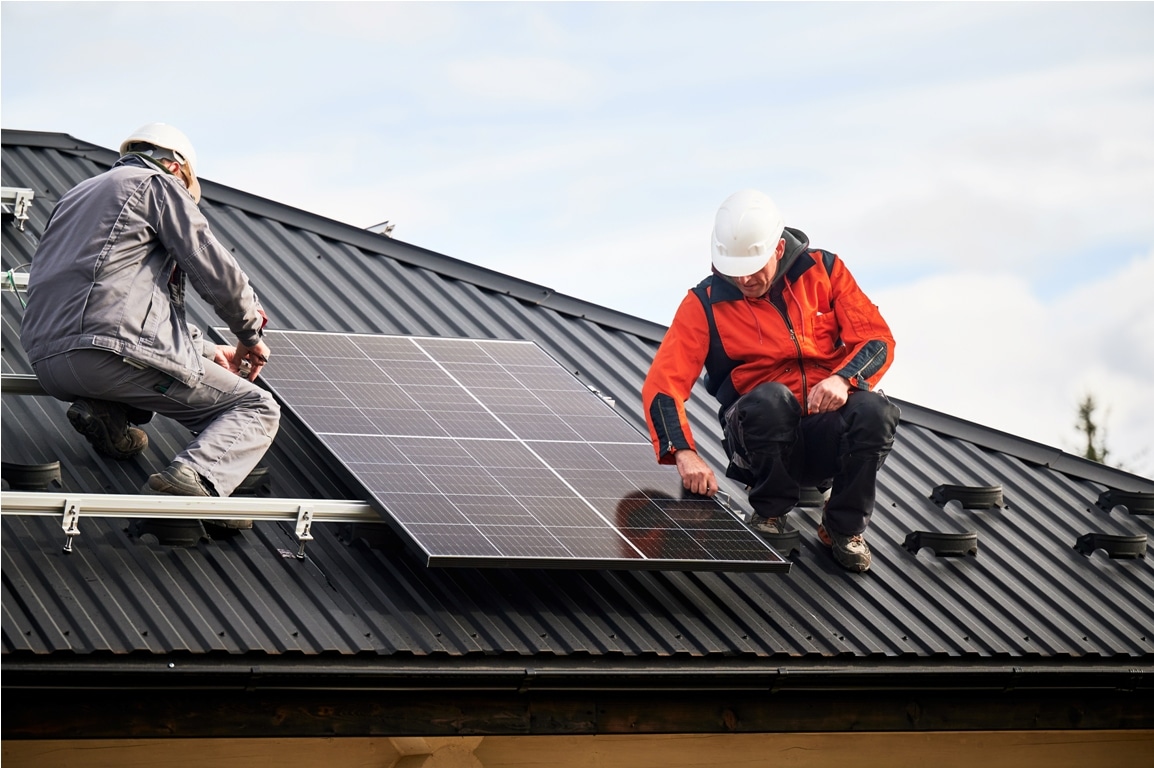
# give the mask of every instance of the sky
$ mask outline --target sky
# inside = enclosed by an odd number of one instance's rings
[[[200,177],[357,226],[393,222],[395,238],[665,325],[682,298],[709,270],[709,239],[715,210],[735,190],[759,188],[819,247],[838,254],[888,321],[897,340],[895,363],[881,384],[888,395],[1080,455],[1078,404],[1090,394],[1112,463],[1154,478],[1154,3],[497,2],[5,2],[0,3],[0,121],[4,128],[58,132],[111,148],[144,122],[165,121],[184,130],[196,147]]]

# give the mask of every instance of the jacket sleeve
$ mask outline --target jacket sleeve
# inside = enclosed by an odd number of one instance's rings
[[[704,310],[699,299],[690,291],[682,302],[652,362],[642,389],[642,400],[651,437],[659,463],[675,464],[674,453],[678,450],[695,450],[695,445],[685,410],[685,404],[702,370],[708,352],[709,332]]]
[[[849,380],[852,387],[869,391],[876,387],[893,362],[895,343],[889,327],[876,305],[872,303],[860,288],[844,263],[834,256],[830,276],[834,311],[838,321],[842,341],[850,350],[846,363],[835,373]]]
[[[214,236],[205,217],[187,192],[174,177],[157,174],[151,180],[157,206],[157,237],[187,276],[197,293],[214,308],[217,314],[242,343],[251,347],[258,343],[267,319],[247,276],[232,255]]]

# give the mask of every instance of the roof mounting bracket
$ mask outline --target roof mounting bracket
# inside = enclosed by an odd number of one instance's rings
[[[27,188],[3,187],[1,192],[3,216],[12,216],[20,230],[24,230],[25,223],[29,217],[29,210],[35,195],[34,190]]]
[[[1003,490],[1001,485],[981,486],[971,486],[942,484],[935,487],[930,498],[936,503],[943,506],[949,501],[956,500],[966,509],[987,509],[995,507],[1003,507]]]
[[[789,557],[796,553],[800,555],[801,553],[800,531],[794,528],[781,533],[772,533],[759,531],[759,535],[770,543],[775,551],[784,557]]]
[[[296,558],[303,560],[305,556],[304,552],[306,543],[314,538],[311,533],[311,527],[313,520],[313,512],[312,505],[303,504],[298,507],[298,512],[295,533],[300,543]]]
[[[1108,489],[1101,494],[1097,501],[1097,506],[1108,513],[1116,506],[1125,506],[1131,515],[1154,515],[1154,492],[1133,492]]]
[[[805,508],[819,508],[828,500],[830,488],[825,488],[818,486],[803,486],[800,490],[800,496],[797,506]]]
[[[62,488],[61,471],[60,461],[54,461],[37,464],[25,464],[5,461],[0,463],[0,475],[13,489],[27,491],[49,491],[55,488]]]
[[[1080,553],[1089,556],[1095,551],[1100,549],[1105,551],[1111,559],[1124,559],[1145,558],[1147,543],[1147,534],[1129,535],[1116,535],[1090,532],[1079,538],[1073,548]]]
[[[74,537],[80,535],[78,524],[80,509],[80,505],[79,501],[71,497],[66,497],[63,507],[64,511],[63,513],[62,528],[66,536],[66,540],[62,550],[66,554],[71,554],[73,550],[72,541]]]
[[[907,535],[904,544],[905,548],[916,556],[922,548],[932,549],[937,557],[953,557],[969,555],[977,556],[978,550],[978,535],[976,531],[957,533],[922,531],[914,531]]]

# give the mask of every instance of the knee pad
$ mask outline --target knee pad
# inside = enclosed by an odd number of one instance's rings
[[[756,412],[774,420],[779,420],[793,418],[800,419],[801,413],[801,407],[793,393],[786,385],[775,382],[768,382],[759,385],[738,400],[735,406],[746,412]]]
[[[772,382],[759,385],[738,399],[725,415],[726,436],[735,437],[743,444],[747,442],[747,435],[758,434],[761,438],[776,441],[793,441],[802,415],[801,406],[788,387],[779,383]]]
[[[847,404],[854,428],[889,439],[895,434],[901,410],[883,395],[874,392],[858,391],[851,395]]]

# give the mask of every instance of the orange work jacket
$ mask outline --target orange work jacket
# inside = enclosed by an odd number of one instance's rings
[[[852,388],[872,390],[892,363],[895,344],[890,330],[876,306],[864,294],[845,265],[834,253],[808,247],[808,238],[798,230],[786,228],[787,250],[769,293],[764,298],[746,299],[735,284],[715,272],[684,297],[651,365],[642,390],[643,403],[658,462],[672,465],[675,450],[696,449],[684,405],[704,367],[706,389],[720,401],[722,413],[739,397],[765,382],[779,382],[789,387],[806,413],[809,388],[835,373],[847,379]]]

